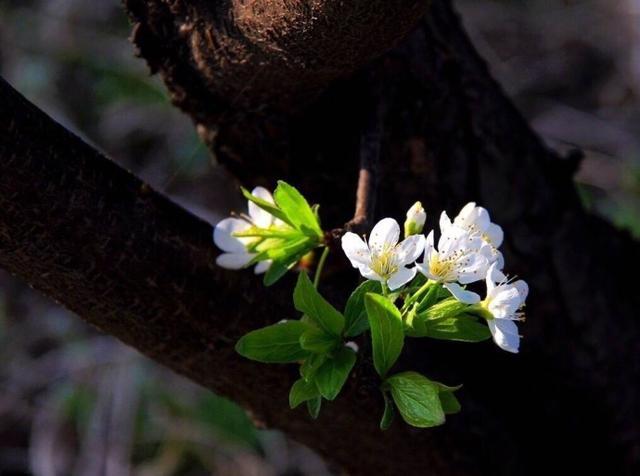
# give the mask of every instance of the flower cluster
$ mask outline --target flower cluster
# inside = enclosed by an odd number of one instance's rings
[[[407,424],[421,428],[443,425],[446,416],[461,410],[455,393],[459,388],[445,385],[414,371],[393,372],[402,352],[406,337],[471,342],[481,342],[492,338],[499,347],[510,352],[518,352],[520,341],[516,322],[523,319],[522,311],[528,292],[526,282],[509,280],[503,272],[504,258],[499,249],[503,240],[502,228],[492,222],[486,209],[469,202],[452,221],[444,211],[440,216],[439,229],[423,234],[427,214],[419,201],[407,213],[401,238],[401,227],[394,218],[384,218],[374,226],[367,239],[350,232],[341,237],[342,248],[351,264],[365,279],[351,294],[341,311],[325,299],[318,290],[322,270],[329,254],[331,235],[321,229],[317,206],[311,206],[292,185],[280,181],[272,196],[264,187],[242,192],[248,201],[248,212],[219,221],[214,230],[214,242],[224,252],[217,257],[217,264],[227,269],[240,269],[255,265],[255,273],[265,273],[264,284],[272,285],[305,256],[305,268],[313,267],[314,249],[323,249],[311,281],[305,270],[300,272],[293,294],[293,305],[300,314],[296,319],[274,316],[275,324],[250,332],[237,341],[236,351],[246,358],[265,363],[298,365],[300,378],[290,387],[289,402],[292,409],[304,403],[313,419],[318,416],[323,401],[332,401],[337,397],[359,360],[371,362],[380,378],[380,388],[385,406],[380,426],[384,430],[390,426],[397,410]],[[361,359],[358,354],[364,335],[371,341],[365,348],[372,358]],[[484,298],[476,291],[482,281],[486,286]]]
[[[501,271],[504,265],[503,255],[499,250],[504,236],[501,227],[491,221],[488,211],[472,202],[467,204],[452,221],[444,210],[441,214],[439,224],[440,231],[436,246],[435,231],[431,230],[425,238],[421,233],[426,217],[419,201],[408,211],[405,225],[405,239],[399,243],[400,227],[396,220],[386,217],[375,225],[371,232],[368,243],[354,233],[346,233],[342,238],[342,248],[353,267],[358,269],[364,278],[381,282],[393,292],[411,282],[418,272],[428,279],[428,284],[436,283],[442,286],[458,301],[465,304],[476,305],[480,315],[486,319],[494,340],[499,347],[510,352],[518,352],[519,336],[514,321],[521,319],[521,310],[529,289],[524,281],[510,283]],[[476,292],[466,290],[464,286],[486,279],[487,291],[484,301]],[[417,261],[423,255],[422,262]]]

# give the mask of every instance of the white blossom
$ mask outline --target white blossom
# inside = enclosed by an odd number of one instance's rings
[[[452,225],[446,213],[442,212],[440,220],[441,235],[439,239],[437,249],[434,245],[434,230],[430,232],[426,240],[424,262],[417,264],[418,270],[428,278],[440,283],[451,292],[454,297],[460,301],[469,304],[474,304],[480,302],[480,295],[464,289],[459,284],[468,284],[484,279],[490,263],[482,250],[483,244],[482,239],[475,234],[471,234],[468,230]]]
[[[502,228],[498,225],[491,222],[489,213],[485,208],[477,206],[475,202],[470,202],[464,206],[451,223],[450,219],[444,226],[455,226],[468,231],[471,235],[481,237],[483,244],[482,251],[491,263],[497,262],[500,270],[504,265],[504,259],[501,252],[498,250],[504,239],[504,234]]]
[[[426,219],[427,215],[420,201],[417,201],[408,211],[406,215],[406,220],[404,224],[405,237],[422,233]]]
[[[487,295],[481,304],[494,317],[487,322],[495,343],[504,350],[514,353],[518,353],[520,337],[515,321],[522,320],[522,314],[521,309],[524,304],[528,294],[528,286],[525,281],[520,280],[513,282],[509,282],[504,274],[498,268],[494,262],[490,267],[486,277]]]
[[[233,234],[244,231],[253,226],[261,228],[268,228],[278,222],[273,216],[249,200],[248,205],[248,216],[238,217],[231,217],[221,220],[214,228],[213,237],[215,244],[224,252],[216,258],[216,263],[223,268],[236,270],[244,268],[257,254],[251,253],[246,248],[257,238],[238,237]],[[274,204],[272,194],[263,187],[257,187],[252,190],[252,195]],[[272,263],[269,259],[256,264],[254,273],[259,274],[266,272]]]
[[[389,218],[384,218],[374,226],[367,244],[359,235],[349,232],[342,237],[342,247],[353,267],[359,269],[362,276],[370,280],[374,280],[386,283],[390,290],[395,290],[412,280],[416,273],[415,267],[407,268],[407,266],[415,262],[423,251],[425,240],[424,235],[412,235],[399,243],[400,228],[396,220]]]

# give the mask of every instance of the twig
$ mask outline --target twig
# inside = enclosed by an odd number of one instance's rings
[[[376,202],[382,134],[384,104],[380,77],[372,73],[369,80],[370,90],[370,102],[371,106],[366,116],[361,137],[360,152],[360,166],[356,197],[355,213],[352,219],[344,225],[345,230],[360,233],[365,232],[373,221]]]

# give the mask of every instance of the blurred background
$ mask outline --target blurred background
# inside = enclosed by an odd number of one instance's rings
[[[0,475],[248,475],[321,475],[330,473],[317,456],[273,431],[257,431],[239,407],[182,379],[94,329],[0,271]],[[457,5],[473,41],[489,63],[493,73],[541,136],[552,146],[562,150],[579,147],[587,156],[575,181],[587,208],[640,238],[640,0],[458,0]],[[134,58],[134,49],[128,41],[129,27],[119,0],[0,0],[0,74],[41,109],[173,199],[212,222],[236,204],[233,185],[200,143],[189,119],[171,106],[159,78],[150,78],[144,61]]]

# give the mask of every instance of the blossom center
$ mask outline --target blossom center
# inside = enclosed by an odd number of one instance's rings
[[[387,278],[397,272],[399,268],[396,257],[395,246],[384,246],[381,250],[373,252],[371,258],[371,269],[378,275],[383,278]]]

